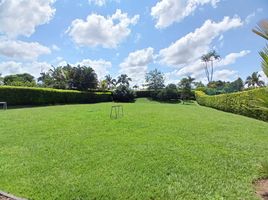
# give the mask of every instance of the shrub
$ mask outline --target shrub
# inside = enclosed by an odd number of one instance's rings
[[[123,102],[133,102],[135,98],[135,94],[133,90],[131,90],[128,86],[124,85],[119,85],[113,93],[113,97],[114,101]]]
[[[110,92],[103,93],[97,92],[83,92],[71,90],[63,90],[43,88],[35,88],[4,86],[0,86],[0,101],[6,101],[10,105],[35,105],[58,104],[82,103],[92,103],[112,101],[112,97]]]
[[[214,108],[228,112],[230,112],[247,116],[266,121],[268,121],[268,88],[257,88],[257,89],[246,91],[234,93],[217,95],[213,96],[206,95],[204,92],[198,91],[195,92],[197,102],[201,105],[202,105]]]
[[[153,91],[151,90],[138,90],[140,91],[135,91],[137,99],[138,98],[148,98],[152,97],[152,95]]]
[[[168,85],[162,90],[157,94],[157,99],[161,101],[170,101],[175,100],[177,101],[179,97],[178,92],[178,90],[175,84],[170,84]]]

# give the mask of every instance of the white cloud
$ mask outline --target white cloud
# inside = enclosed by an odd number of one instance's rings
[[[198,80],[205,82],[207,81],[205,77],[204,67],[204,63],[202,63],[200,59],[188,64],[181,68],[168,73],[166,73],[167,79],[172,79],[170,80],[178,79],[178,80],[182,77],[190,75]],[[233,64],[237,61],[237,59],[241,58],[249,54],[251,52],[248,50],[244,50],[237,53],[231,53],[227,55],[222,59],[219,61],[214,63],[214,69],[216,70],[221,67],[227,66]],[[220,79],[223,80],[229,80],[231,75],[235,75],[234,74],[235,71],[227,69],[224,69],[220,71],[215,71],[214,76],[214,80]],[[229,79],[227,79],[227,74],[229,77]],[[229,73],[226,72],[228,71]],[[225,76],[223,75],[226,74]]]
[[[104,79],[105,76],[109,73],[109,69],[112,67],[112,63],[111,62],[100,59],[101,60],[95,60],[85,59],[81,61],[76,63],[75,65],[76,67],[79,63],[82,66],[92,67],[98,76],[98,79]]]
[[[89,0],[90,5],[91,3],[95,3],[93,4],[100,6],[104,6],[106,4],[106,0]]]
[[[181,66],[192,62],[201,57],[205,53],[209,51],[212,41],[217,37],[223,33],[231,29],[241,26],[243,24],[240,18],[236,17],[232,18],[225,16],[223,20],[217,23],[210,20],[207,20],[201,27],[196,29],[195,31],[188,34],[178,40],[174,43],[173,43],[168,47],[164,49],[160,50],[159,54],[160,62],[167,65],[172,66],[181,67]]]
[[[93,14],[89,15],[85,21],[81,19],[75,19],[70,26],[67,31],[66,31],[76,44],[80,46],[89,46],[93,47],[97,46],[101,46],[105,48],[115,48],[132,32],[129,28],[130,25],[135,25],[139,19],[139,15],[135,15],[133,18],[129,18],[127,13],[122,13],[119,8],[112,16],[105,17],[101,15]]]
[[[93,3],[98,6],[102,6],[106,5],[106,4],[108,0],[88,0],[88,1],[91,5]],[[121,1],[119,0],[111,0],[109,1],[114,1],[118,3]]]
[[[198,6],[201,6],[205,4],[209,4],[209,3],[214,7],[216,7],[216,4],[221,0],[160,0],[151,10],[151,15],[155,20],[156,18],[157,22],[155,26],[157,28],[165,28],[169,26],[175,22],[179,22],[194,12]]]
[[[262,8],[258,8],[257,10],[249,14],[245,19],[245,23],[248,24],[255,18],[257,14],[263,12],[263,9]]]
[[[112,66],[112,63],[109,61],[108,61],[101,59],[98,60],[84,59],[81,61],[74,63],[76,64],[70,63],[62,59],[58,62],[57,66],[67,66],[65,65],[70,64],[72,66],[77,66],[77,65],[89,67],[93,68],[97,75],[99,80],[104,79],[107,74],[109,74],[109,70]]]
[[[12,74],[25,73],[29,73],[37,78],[38,77],[39,77],[41,72],[44,71],[48,71],[51,67],[52,66],[48,63],[44,62],[30,62],[26,63],[11,61],[7,61],[9,62],[4,62],[0,63],[0,74],[1,72],[3,76]]]
[[[242,51],[238,52],[240,53],[231,53],[227,55],[224,59],[221,59],[217,64],[216,62],[216,67],[219,66],[226,66],[232,64],[234,64],[238,58],[244,57],[245,56],[249,54],[251,52],[248,50],[244,50]]]
[[[268,85],[268,78],[263,71],[262,71],[257,72],[261,75],[261,78],[260,79],[265,82],[265,85]]]
[[[56,0],[2,0],[0,3],[0,32],[6,35],[11,38],[15,38],[19,35],[29,36],[33,34],[35,31],[36,26],[48,23],[54,15],[56,9],[51,6]]]
[[[2,55],[6,57],[14,59],[31,60],[35,60],[41,55],[46,54],[50,54],[51,52],[51,50],[49,48],[42,45],[36,42],[25,42],[17,40],[10,40],[2,38],[0,38],[0,55]]]
[[[148,68],[148,64],[152,62],[154,58],[154,49],[150,47],[149,48],[136,51],[129,54],[127,58],[120,64],[120,73],[125,74],[127,74],[131,79],[132,77],[133,84],[141,84],[144,82],[145,76],[147,72]]]
[[[51,47],[51,49],[53,49],[55,51],[59,51],[60,49],[57,45],[53,44]]]
[[[238,72],[233,70],[225,69],[221,70],[215,71],[214,76],[214,80],[230,81],[232,81],[237,78],[238,78],[238,74],[237,74]]]

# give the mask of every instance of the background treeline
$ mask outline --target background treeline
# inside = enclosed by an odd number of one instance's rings
[[[50,88],[75,91],[92,92],[100,91],[101,92],[110,91],[114,101],[126,102],[130,102],[134,101],[136,97],[146,97],[158,101],[165,101],[194,100],[195,98],[194,90],[199,90],[209,95],[214,95],[230,93],[242,91],[246,88],[247,89],[265,86],[264,82],[260,79],[261,77],[256,71],[244,81],[240,78],[232,82],[227,82],[219,80],[217,81],[211,81],[206,85],[201,82],[196,82],[195,79],[189,76],[181,79],[178,83],[172,83],[165,86],[165,78],[163,73],[156,69],[147,73],[145,77],[145,83],[141,87],[137,85],[131,86],[132,79],[125,74],[122,74],[116,78],[114,78],[110,75],[106,75],[104,79],[99,81],[96,73],[91,67],[83,66],[77,66],[65,65],[67,66],[53,67],[49,71],[41,73],[37,79],[33,76],[27,73],[21,74],[10,75],[0,78],[0,84],[6,86],[18,86],[29,87]],[[0,100],[6,101],[7,98],[3,94]],[[17,92],[17,87],[16,90],[11,90]]]

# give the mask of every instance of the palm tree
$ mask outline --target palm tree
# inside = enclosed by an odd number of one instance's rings
[[[129,82],[133,80],[130,78],[125,74],[122,74],[118,77],[117,84],[121,84],[124,85],[129,86]]]
[[[111,75],[106,75],[105,78],[106,84],[107,82],[108,89],[112,89],[116,84],[116,80],[111,77]]]
[[[260,21],[256,28],[252,30],[253,32],[267,40],[268,40],[268,20],[264,20]],[[268,77],[268,46],[266,47],[260,52],[259,53],[262,58],[262,64],[261,62],[262,68],[266,76]]]
[[[265,85],[264,81],[260,80],[261,76],[261,75],[257,73],[259,72],[253,72],[251,76],[248,76],[245,82],[245,86],[246,85],[249,87],[257,87],[255,86],[260,87]]]
[[[259,53],[262,58],[262,63],[261,63],[263,71],[268,78],[268,44],[267,47],[266,47],[260,52]]]
[[[214,50],[210,51],[209,53],[205,54],[201,57],[201,61],[205,62],[205,71],[208,82],[211,82],[213,80],[214,68],[214,61],[218,60],[220,59],[220,55]],[[210,69],[209,71],[208,65],[209,61],[211,65]]]
[[[253,32],[267,40],[268,40],[268,20],[263,20],[259,22],[255,29],[252,29]]]
[[[208,82],[210,82],[210,77],[208,67],[209,58],[208,54],[204,54],[201,58],[201,62],[202,60],[205,64],[205,71]]]

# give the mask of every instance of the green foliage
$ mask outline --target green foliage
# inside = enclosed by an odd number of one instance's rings
[[[117,85],[123,85],[127,87],[129,87],[130,81],[132,81],[131,77],[130,79],[126,74],[121,74],[118,78],[116,84]]]
[[[76,89],[81,91],[85,91],[89,89],[96,89],[98,85],[98,82],[97,75],[94,70],[90,67],[82,66],[78,65],[77,67],[73,67],[67,64],[66,66],[62,67],[54,67],[47,72],[43,73],[41,73],[41,75],[38,79],[38,81],[42,83],[40,84],[44,87],[50,87],[58,89]]]
[[[245,84],[249,87],[261,87],[265,85],[264,81],[260,80],[261,76],[261,75],[257,73],[259,72],[253,72],[251,76],[248,76],[245,82]]]
[[[173,100],[177,101],[179,99],[179,95],[178,90],[175,84],[170,84],[168,85],[163,89],[159,91],[156,97],[157,100],[162,101],[175,101]]]
[[[98,84],[97,74],[95,72],[91,67],[82,66],[78,65],[77,67],[73,67],[71,70],[69,75],[70,79],[70,83],[71,87],[69,88],[85,91],[89,89],[96,89]]]
[[[145,81],[146,79],[146,86],[147,86],[149,90],[153,90],[156,91],[164,88],[165,87],[164,82],[164,74],[156,69],[154,70],[153,70],[146,74]]]
[[[205,72],[208,82],[211,82],[213,80],[214,68],[213,64],[214,62],[215,61],[220,59],[220,55],[214,50],[211,51],[206,54],[204,54],[201,58],[201,62],[202,60],[205,64]],[[210,67],[209,69],[208,63],[210,63]]]
[[[34,78],[35,77],[27,73],[23,73],[25,74],[21,74],[9,75],[4,77],[3,80],[4,85],[15,86],[23,86],[32,87],[36,86],[36,82]]]
[[[181,99],[184,100],[190,100],[194,95],[192,91],[192,86],[193,82],[195,79],[190,77],[189,75],[187,78],[184,78],[180,81],[179,86],[181,93]]]
[[[135,91],[137,99],[138,98],[148,98],[152,97],[152,95],[153,91],[151,90],[138,90],[136,91]]]
[[[111,93],[84,92],[69,90],[50,89],[42,88],[32,88],[22,87],[0,86],[0,101],[6,101],[10,105],[38,105],[55,104],[59,104],[82,103],[93,103],[111,101],[112,99]]]
[[[261,63],[263,71],[268,78],[268,45],[263,49],[264,50],[259,53],[262,59],[262,65]]]
[[[246,91],[234,93],[211,96],[206,95],[204,92],[198,91],[195,92],[197,102],[201,105],[202,105],[214,108],[228,112],[230,112],[247,116],[266,121],[268,121],[268,88],[256,88],[258,89],[254,89]]]
[[[119,102],[133,102],[135,98],[135,94],[134,91],[127,86],[125,85],[119,85],[115,90],[114,92],[113,90],[113,100]]]
[[[244,89],[244,84],[242,79],[240,78],[238,78],[238,79],[232,82],[227,82],[219,80],[217,81],[213,81],[209,83],[208,84],[204,91],[204,89],[203,88],[199,89],[198,88],[195,90],[200,90],[205,92],[206,94],[211,95],[223,94],[227,93],[231,93],[241,91]]]
[[[105,80],[107,84],[108,89],[111,90],[115,88],[116,84],[116,80],[111,77],[111,75],[106,75],[105,78]]]
[[[267,19],[265,20],[261,20],[258,24],[256,28],[252,30],[253,32],[267,40],[268,40],[268,21]]]

